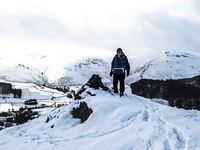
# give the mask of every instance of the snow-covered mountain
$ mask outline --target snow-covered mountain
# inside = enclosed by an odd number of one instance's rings
[[[200,57],[197,56],[192,54],[186,53],[175,53],[167,51],[162,55],[146,63],[143,67],[136,69],[132,77],[133,81],[143,78],[152,79],[174,79],[187,78],[195,76],[200,74]]]
[[[167,51],[163,54],[149,61],[144,65],[143,66],[139,66],[138,59],[130,58],[129,61],[131,68],[130,76],[124,81],[128,84],[130,84],[142,78],[153,79],[172,79],[187,78],[195,76],[200,74],[200,57],[192,54],[186,53],[177,52],[175,53]],[[100,75],[105,83],[112,83],[112,78],[109,77],[110,68],[110,64],[111,60],[108,60],[88,58],[89,59],[84,59],[77,61],[76,62],[65,67],[65,71],[64,75],[55,82],[57,84],[66,85],[76,85],[85,83],[91,75],[95,73]]]
[[[112,82],[112,77],[109,76],[110,71],[111,67],[111,63],[112,59],[92,58],[85,58],[87,59],[82,59],[70,64],[65,67],[65,70],[63,76],[55,81],[55,84],[62,85],[79,85],[83,84],[90,78],[92,74],[97,74],[101,77],[104,84],[111,84]],[[132,75],[134,71],[135,68],[138,67],[138,64],[136,64],[134,58],[130,58],[129,61],[131,68],[130,75]],[[131,76],[126,79],[126,83],[132,83]]]
[[[48,82],[47,76],[42,72],[41,73],[38,69],[25,66],[23,64],[19,64],[11,67],[1,67],[0,72],[0,79],[5,81],[14,82],[31,83],[32,83],[36,84],[41,85]]]
[[[99,74],[104,82],[110,82],[109,71],[110,73],[110,63],[107,63],[109,62],[99,58],[85,58],[87,59],[82,59],[70,64],[65,67],[65,72],[63,76],[55,81],[55,84],[62,85],[80,85],[86,83],[88,80],[92,75],[93,74]]]
[[[112,83],[112,79],[109,75],[112,58],[107,59],[97,58],[83,58],[74,62],[68,63],[70,62],[65,61],[64,56],[58,61],[54,62],[55,57],[50,57],[47,55],[38,55],[34,54],[25,58],[23,65],[18,65],[10,67],[0,67],[0,79],[5,79],[10,81],[21,82],[30,82],[34,83],[41,84],[47,81],[47,76],[55,80],[48,80],[52,83],[60,85],[80,85],[85,83],[89,78],[93,74],[99,74],[102,78],[103,82],[110,84]],[[186,78],[195,76],[200,74],[200,57],[192,54],[187,53],[175,52],[177,53],[169,52],[165,52],[164,54],[157,57],[148,62],[143,66],[137,61],[142,61],[130,57],[129,60],[131,68],[131,72],[129,77],[125,81],[128,85],[142,78],[155,79],[171,79]],[[1,59],[2,64],[7,62],[4,61]],[[31,57],[35,59],[31,61]],[[55,63],[53,66],[53,62]]]

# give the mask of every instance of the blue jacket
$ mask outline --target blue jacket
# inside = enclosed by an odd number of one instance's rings
[[[128,75],[130,71],[130,66],[127,58],[124,54],[119,57],[116,55],[118,54],[116,54],[112,61],[111,66],[111,73],[114,74],[119,74],[117,75],[121,74],[125,74],[125,69],[127,72]]]

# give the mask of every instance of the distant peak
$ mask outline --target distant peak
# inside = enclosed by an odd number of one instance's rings
[[[22,68],[29,69],[31,68],[24,66],[26,65],[20,64],[19,64],[15,67],[18,68]]]
[[[81,68],[84,66],[95,65],[101,66],[105,65],[105,61],[101,60],[103,59],[97,58],[87,58],[83,60],[82,61],[77,63],[77,64],[74,65],[74,67]]]
[[[190,56],[190,54],[183,52],[178,52],[166,51],[165,54],[166,56],[171,57],[178,57],[176,58],[181,57],[185,57],[185,58]]]

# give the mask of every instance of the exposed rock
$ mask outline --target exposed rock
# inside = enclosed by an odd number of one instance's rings
[[[70,93],[68,93],[67,96],[69,98],[73,98],[73,95]]]
[[[74,118],[78,118],[81,119],[81,123],[85,122],[89,117],[93,111],[92,110],[92,109],[88,107],[86,102],[81,102],[79,107],[77,108],[73,108],[72,112],[71,110],[71,114],[72,114]]]
[[[85,92],[91,96],[96,96],[96,94],[93,94],[89,91],[86,90],[89,88],[97,89],[101,88],[106,91],[108,91],[112,94],[108,87],[104,86],[103,82],[102,81],[100,76],[95,74],[92,75],[92,76],[85,85],[84,85],[78,90],[76,94],[74,94],[74,98],[75,100],[79,100],[83,99],[81,96],[81,94]]]
[[[88,94],[91,96],[96,96],[96,94],[94,94],[89,91],[87,91],[87,95]]]
[[[91,78],[88,80],[87,85],[92,88],[96,89],[103,88],[104,90],[105,87],[102,82],[101,77],[99,75],[93,74]]]
[[[170,106],[175,106],[179,108],[192,109],[196,109],[200,110],[200,89],[198,84],[199,78],[200,77],[194,77],[196,78],[177,80],[167,80],[165,81],[161,80],[157,80],[143,79],[131,84],[132,93],[141,96],[149,98],[156,98],[168,100]]]

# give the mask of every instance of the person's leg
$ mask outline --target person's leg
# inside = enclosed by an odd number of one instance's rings
[[[113,84],[114,92],[117,93],[118,93],[118,76],[117,75],[113,75]]]
[[[125,89],[125,85],[124,81],[125,79],[125,75],[123,74],[124,75],[120,75],[120,96],[123,96],[124,94]]]

